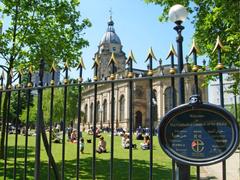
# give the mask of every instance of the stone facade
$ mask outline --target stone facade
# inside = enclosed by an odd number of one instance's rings
[[[94,55],[100,58],[99,72],[98,76],[100,80],[106,79],[110,76],[108,64],[113,51],[118,62],[116,79],[120,79],[126,77],[127,73],[125,69],[126,63],[125,65],[126,58],[125,54],[122,50],[122,46],[120,40],[113,27],[113,22],[111,19],[108,23],[108,28],[99,46],[98,52]],[[135,129],[139,127],[149,127],[149,106],[150,102],[149,89],[149,81],[145,80],[133,82],[133,128]],[[163,78],[161,79],[157,79],[153,81],[153,112],[154,128],[156,128],[161,118],[164,114],[172,108],[171,83],[171,78]],[[115,121],[114,127],[128,129],[129,127],[129,89],[128,82],[115,83],[114,98],[115,96]],[[110,127],[111,117],[111,84],[108,83],[98,84],[97,101],[97,127]],[[85,113],[82,126],[89,128],[93,126],[94,112],[94,87],[89,85],[85,87],[83,92],[82,107],[82,111]],[[187,103],[189,98],[194,92],[194,77],[185,77],[185,93],[186,101]],[[154,75],[159,75],[160,73],[169,74],[170,65],[165,65],[154,69]],[[133,69],[135,77],[142,76],[146,76],[146,70]],[[203,100],[207,102],[207,88],[201,88],[200,93]],[[178,94],[177,89],[178,85],[178,80],[176,77],[175,84],[176,104],[178,100],[177,98]],[[189,65],[184,65],[184,70],[189,71]],[[199,79],[199,85],[203,80],[204,79]]]

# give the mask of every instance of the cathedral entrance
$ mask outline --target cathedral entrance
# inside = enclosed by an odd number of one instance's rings
[[[136,122],[135,125],[135,129],[139,127],[142,127],[142,112],[138,111],[136,113],[135,119],[136,117],[135,122]]]

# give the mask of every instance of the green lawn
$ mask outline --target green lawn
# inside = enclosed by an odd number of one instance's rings
[[[159,146],[157,136],[155,136],[153,140],[153,179],[160,180],[171,180],[171,159],[166,156]],[[129,155],[128,150],[121,148],[121,138],[115,135],[114,139],[115,143],[114,150],[114,180],[124,180],[128,179]],[[138,145],[138,149],[133,149],[133,180],[144,180],[148,179],[149,173],[149,158],[150,154],[148,150],[143,151],[139,147],[140,141],[133,140]],[[102,180],[109,179],[110,169],[110,138],[109,134],[103,134],[107,142],[107,147],[108,153],[100,154],[96,154],[96,179]],[[84,133],[83,135],[85,140],[85,153],[80,155],[80,179],[92,179],[92,144],[86,143],[86,139],[90,139],[93,137]],[[65,156],[65,179],[76,179],[76,155],[77,145],[66,141]],[[18,152],[17,167],[17,179],[23,179],[24,165],[24,150],[25,136],[20,135],[19,138]],[[34,171],[35,137],[29,136],[28,167],[28,179],[34,179]],[[13,179],[13,155],[15,135],[9,135],[8,162],[7,171],[8,179]],[[47,166],[48,160],[45,151],[44,147],[42,145],[41,154],[41,179],[46,180],[47,178]],[[53,149],[52,151],[55,159],[58,164],[59,174],[61,170],[61,160],[62,144],[53,144]],[[0,160],[0,178],[3,179],[3,160]],[[192,177],[195,172],[195,168],[192,168]],[[195,179],[194,177],[191,179]],[[98,138],[97,141],[98,144]]]

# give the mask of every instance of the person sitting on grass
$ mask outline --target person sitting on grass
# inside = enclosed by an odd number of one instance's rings
[[[79,145],[81,154],[84,154],[84,140],[85,139],[81,138],[79,143],[81,143]]]
[[[151,149],[150,148],[150,140],[149,136],[145,136],[144,138],[144,142],[140,144],[142,149],[145,150]]]
[[[71,142],[74,143],[76,142],[77,138],[76,130],[73,130],[71,134]]]
[[[106,141],[105,141],[103,136],[102,136],[98,139],[100,139],[99,143],[98,148],[96,151],[99,153],[103,153],[106,152]]]
[[[123,134],[122,141],[122,146],[124,149],[128,149],[130,144],[129,143],[129,135],[127,134]]]

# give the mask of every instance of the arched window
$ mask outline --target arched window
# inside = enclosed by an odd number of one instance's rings
[[[166,113],[174,107],[173,104],[173,99],[176,103],[176,94],[174,91],[174,98],[172,95],[172,90],[174,90],[170,87],[167,87],[169,88],[166,88],[164,93],[165,97],[165,113]]]
[[[94,114],[94,110],[93,103],[91,103],[90,108],[90,123],[93,123]]]
[[[153,121],[157,121],[158,116],[158,112],[157,109],[158,111],[157,102],[157,92],[154,88],[153,93],[153,98],[152,99],[153,105],[152,109],[153,107]]]
[[[88,118],[87,114],[88,116],[88,105],[86,103],[84,110],[84,122],[82,123],[86,123]]]
[[[103,103],[103,122],[107,122],[107,100],[105,99]]]
[[[124,121],[125,107],[125,97],[122,95],[120,98],[120,122]]]

